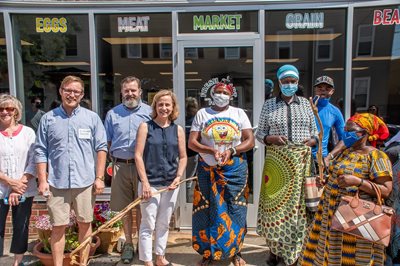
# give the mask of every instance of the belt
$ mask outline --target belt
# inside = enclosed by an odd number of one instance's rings
[[[113,161],[116,162],[128,164],[134,164],[135,162],[135,160],[133,159],[124,159],[113,157]]]

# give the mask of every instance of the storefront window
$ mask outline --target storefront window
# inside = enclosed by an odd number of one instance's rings
[[[80,76],[84,80],[85,86],[85,97],[90,106],[90,73],[89,40],[88,17],[85,15],[60,15],[39,14],[37,15],[14,15],[12,18],[16,46],[15,57],[15,61],[17,73],[17,94],[20,100],[24,102],[25,116],[26,124],[34,127],[30,121],[37,111],[35,108],[35,102],[40,101],[42,110],[47,111],[51,108],[53,101],[60,99],[59,90],[60,83],[65,76],[70,75]]]
[[[6,43],[5,34],[4,23],[3,14],[0,14],[0,93],[9,93],[9,86],[8,71],[7,60]]]
[[[120,81],[127,76],[135,76],[141,79],[142,83],[142,97],[144,101],[150,104],[155,93],[161,89],[172,89],[173,85],[172,60],[172,37],[171,14],[131,14],[123,15],[120,14],[116,15],[100,15],[96,16],[96,22],[98,53],[99,85],[100,105],[100,115],[104,120],[107,111],[121,102],[120,95]]]
[[[334,79],[335,87],[335,92],[330,102],[339,105],[343,102],[344,95],[345,75],[345,47],[346,11],[344,9],[336,10],[300,10],[276,11],[266,12],[265,33],[265,78],[273,81],[274,85],[273,96],[279,95],[279,88],[276,73],[279,67],[285,64],[291,64],[297,67],[300,73],[300,80],[299,82],[302,87],[298,92],[301,96],[308,97],[313,96],[313,84],[315,79],[320,76],[325,75],[329,76]]]
[[[243,32],[258,32],[258,11],[236,11],[234,12],[212,12],[180,13],[179,16],[179,33],[200,33]]]
[[[367,112],[370,107],[374,105],[378,111],[378,115],[389,125],[392,134],[399,130],[400,126],[400,88],[398,78],[400,71],[400,21],[399,16],[400,10],[399,6],[382,6],[380,7],[359,8],[354,10],[353,47],[353,54],[352,65],[353,63],[352,81],[353,112]]]

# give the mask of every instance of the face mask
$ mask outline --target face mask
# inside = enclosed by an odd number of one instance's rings
[[[222,94],[214,94],[213,97],[213,101],[215,105],[222,108],[228,105],[230,101],[230,97],[231,96],[220,93]]]
[[[42,108],[41,107],[41,103],[35,103],[35,107],[38,109]]]
[[[346,147],[348,148],[352,146],[359,140],[364,136],[358,136],[356,133],[356,131],[352,131],[348,132],[349,131],[344,131],[343,137],[343,141]]]
[[[288,97],[289,97],[293,96],[298,89],[298,84],[280,84],[280,86],[282,94]]]
[[[124,98],[123,100],[123,104],[127,107],[132,109],[133,108],[137,107],[139,104],[139,99],[132,98],[128,99]]]
[[[317,106],[320,107],[322,107],[327,106],[330,100],[330,98],[319,98]]]

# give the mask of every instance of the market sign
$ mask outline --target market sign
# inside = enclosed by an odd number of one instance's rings
[[[148,32],[149,30],[148,24],[149,24],[150,17],[148,16],[131,16],[129,17],[118,17],[118,32]]]
[[[384,9],[382,10],[374,10],[373,23],[373,25],[387,25],[400,24],[400,9]]]
[[[242,16],[241,14],[221,14],[217,15],[193,15],[193,31],[203,31],[224,30],[240,30],[241,26],[241,22]]]
[[[319,12],[317,13],[288,13],[286,16],[286,22],[285,24],[287,29],[314,29],[323,28],[324,26],[324,14],[323,12]]]
[[[46,17],[36,17],[35,21],[36,23],[36,32],[41,33],[49,33],[51,32],[56,33],[60,32],[63,33],[67,32],[67,19],[64,17],[58,18],[52,17],[54,18]]]

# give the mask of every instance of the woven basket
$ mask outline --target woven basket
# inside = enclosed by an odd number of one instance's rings
[[[123,230],[119,228],[111,228],[101,232],[97,234],[101,240],[101,243],[97,250],[98,253],[112,253],[117,244],[118,240],[121,235]]]

